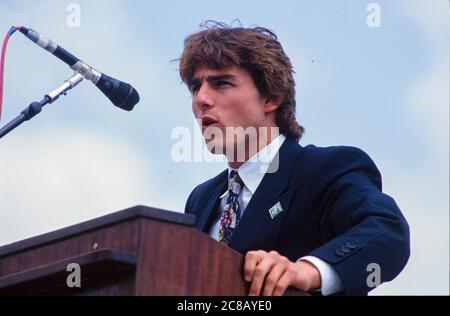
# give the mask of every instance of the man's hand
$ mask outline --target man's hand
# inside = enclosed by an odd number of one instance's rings
[[[259,251],[250,251],[245,255],[244,272],[244,278],[247,282],[251,282],[249,296],[257,296],[261,295],[266,296],[281,296],[289,286],[305,291],[317,289],[321,287],[321,279],[319,270],[312,264],[306,261],[291,262],[285,257],[275,251],[267,252],[261,250]]]

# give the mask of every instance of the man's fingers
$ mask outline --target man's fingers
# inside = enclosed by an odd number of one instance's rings
[[[252,281],[249,294],[251,296],[259,296],[267,274],[269,273],[272,268],[275,264],[279,255],[275,252],[266,253],[264,252],[262,259],[255,267]]]
[[[244,267],[244,277],[245,281],[250,282],[253,280],[254,275],[257,264],[261,261],[265,254],[265,252],[263,251],[250,251],[246,254],[245,258]]]
[[[287,264],[287,260],[281,259],[276,262],[276,263],[272,268],[268,275],[266,277],[264,283],[264,287],[262,295],[265,296],[272,296],[275,288],[284,272],[285,272]]]
[[[278,281],[274,288],[273,295],[274,296],[282,296],[288,287],[292,284],[293,278],[294,277],[291,270],[289,269],[285,269],[284,272]]]

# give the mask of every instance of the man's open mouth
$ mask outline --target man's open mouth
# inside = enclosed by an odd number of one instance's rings
[[[210,116],[205,116],[201,118],[201,122],[202,132],[207,128],[214,124],[218,123],[218,121],[214,118]]]

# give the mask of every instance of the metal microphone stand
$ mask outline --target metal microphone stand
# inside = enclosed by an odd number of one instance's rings
[[[61,95],[66,95],[67,92],[76,86],[84,79],[83,75],[78,72],[74,72],[76,73],[69,79],[65,80],[63,84],[53,91],[45,95],[43,99],[39,102],[34,102],[30,104],[30,106],[23,110],[21,114],[0,129],[0,139],[7,134],[20,125],[24,122],[29,120],[41,112],[42,109],[45,105],[50,104],[57,100]]]

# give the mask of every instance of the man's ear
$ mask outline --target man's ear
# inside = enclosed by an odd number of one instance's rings
[[[282,103],[284,100],[284,96],[280,95],[276,95],[275,94],[271,95],[266,98],[264,106],[265,106],[265,111],[266,113],[270,113],[276,111]]]

